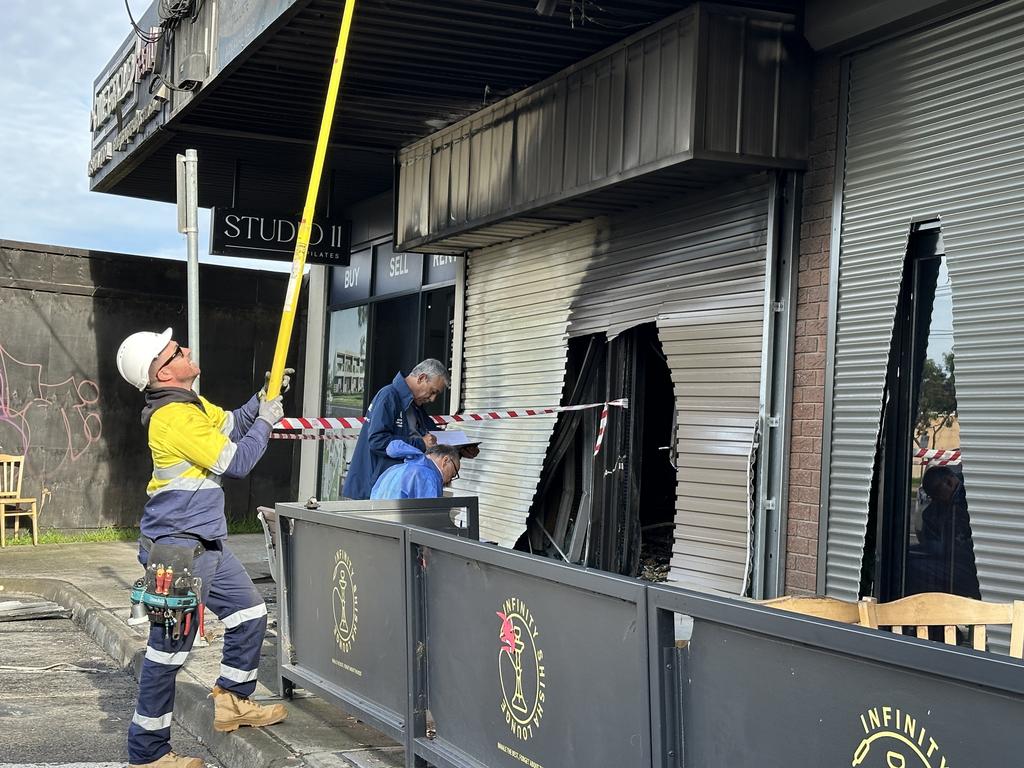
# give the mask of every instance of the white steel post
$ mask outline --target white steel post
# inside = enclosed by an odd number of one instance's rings
[[[186,235],[187,247],[187,310],[188,336],[192,359],[199,365],[200,359],[199,288],[198,236],[198,185],[197,168],[198,162],[196,149],[187,149],[185,155],[177,155],[178,203],[178,230]],[[198,379],[193,386],[196,392],[200,392]]]

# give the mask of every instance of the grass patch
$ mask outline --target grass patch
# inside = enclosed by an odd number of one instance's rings
[[[108,527],[106,528],[66,532],[55,530],[47,530],[39,533],[39,544],[61,544],[124,541],[133,541],[139,538],[139,528],[118,528]],[[30,533],[23,528],[16,537],[9,533],[6,540],[8,545],[20,546],[32,544],[32,538]]]
[[[39,532],[39,544],[64,544],[127,541],[137,541],[141,531],[137,528],[125,528],[105,527],[105,528],[70,531],[47,530]],[[260,520],[228,521],[229,534],[243,534],[262,533],[263,529]],[[6,542],[8,546],[17,546],[32,545],[31,533],[23,527],[16,537],[11,530],[7,533]]]
[[[228,527],[229,535],[236,534],[242,534],[263,533],[263,529],[262,525],[258,519],[234,521],[228,521]]]

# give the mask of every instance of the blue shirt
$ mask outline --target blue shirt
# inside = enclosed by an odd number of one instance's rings
[[[401,459],[389,456],[387,452],[388,445],[396,439],[422,452],[426,447],[421,435],[431,428],[433,421],[423,408],[416,405],[403,373],[398,372],[390,384],[384,387],[376,394],[367,411],[368,421],[361,429],[343,487],[342,495],[351,499],[368,499],[374,484],[385,470],[400,463]],[[409,411],[415,415],[418,431],[414,432],[409,422]]]
[[[394,459],[404,459],[404,463],[392,466],[383,472],[374,485],[370,495],[370,499],[436,498],[441,496],[443,491],[443,476],[434,462],[420,451],[397,439],[388,445],[387,453]]]

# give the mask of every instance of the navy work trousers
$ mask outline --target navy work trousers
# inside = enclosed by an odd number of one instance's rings
[[[202,599],[207,609],[217,616],[226,628],[222,661],[216,685],[245,699],[255,690],[258,667],[267,621],[266,605],[241,563],[227,547],[225,542],[216,542],[220,549],[207,549],[195,560],[193,575],[202,578]],[[176,675],[186,660],[198,630],[197,616],[193,616],[189,633],[176,640],[165,636],[164,626],[152,624],[140,680],[138,702],[128,733],[129,763],[146,764],[157,760],[170,751],[170,729],[174,704]],[[193,548],[196,539],[167,537],[160,542]],[[147,565],[148,553],[140,549],[139,559],[143,566]]]

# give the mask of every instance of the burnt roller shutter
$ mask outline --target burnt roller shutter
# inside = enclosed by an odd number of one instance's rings
[[[766,176],[758,176],[639,212],[623,213],[472,253],[467,264],[464,410],[558,404],[563,390],[568,337],[594,333],[613,335],[640,323],[657,322],[676,389],[680,468],[677,496],[677,529],[672,578],[695,588],[740,593],[747,561],[749,517],[746,462],[757,416],[763,315],[768,185]],[[456,491],[480,496],[481,536],[511,547],[522,532],[538,481],[555,420],[538,418],[492,422],[466,429],[486,442],[480,459],[466,462]]]
[[[954,344],[961,444],[978,573],[984,599],[998,601],[1024,597],[1024,515],[1019,487],[1019,446],[1024,427],[1024,203],[1024,1],[1004,3],[859,54],[851,60],[835,355],[826,564],[827,593],[840,597],[857,598],[868,510],[868,497],[899,281],[911,220],[939,216],[952,286]]]
[[[467,412],[506,408],[547,407],[560,402],[565,377],[569,318],[572,299],[596,241],[597,221],[591,221],[471,253],[467,261],[465,307],[462,409]],[[453,484],[457,494],[479,496],[480,537],[511,548],[525,529],[526,518],[537,486],[555,421],[554,416],[491,421],[479,426],[466,425],[465,432],[483,441],[481,457],[463,462],[460,479]]]

